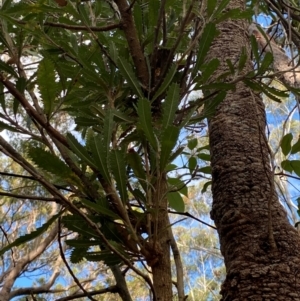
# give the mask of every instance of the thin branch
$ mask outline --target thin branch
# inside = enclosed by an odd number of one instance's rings
[[[0,190],[0,196],[6,196],[15,198],[19,199],[23,199],[36,200],[48,202],[54,202],[59,203],[60,201],[60,199],[56,198],[52,198],[42,197],[30,195],[22,195],[5,192],[1,192]]]
[[[110,286],[110,287],[98,290],[94,290],[88,293],[92,296],[108,293],[117,293],[117,288],[115,284],[114,286]],[[56,301],[67,301],[77,299],[84,297],[86,297],[86,294],[84,293],[78,293],[67,297],[63,297],[55,300]]]
[[[75,282],[78,286],[85,294],[84,296],[88,297],[88,299],[94,301],[98,301],[92,297],[89,293],[90,292],[86,291],[84,287],[83,287],[78,279],[73,272],[66,259],[64,255],[64,252],[61,241],[61,220],[59,217],[58,224],[58,239],[57,237],[59,247],[60,255],[67,269]]]
[[[180,215],[186,216],[191,218],[211,228],[215,230],[217,230],[217,228],[207,223],[202,220],[195,217],[188,212],[180,212],[168,210],[168,213]]]

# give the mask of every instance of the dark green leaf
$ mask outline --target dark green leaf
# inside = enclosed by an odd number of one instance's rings
[[[152,118],[151,107],[150,102],[146,99],[143,98],[139,100],[137,108],[137,112],[139,117],[139,123],[147,139],[152,147],[156,150],[157,150],[157,139],[154,133],[154,131],[152,125]]]
[[[116,185],[119,192],[122,200],[125,203],[123,204],[127,203],[128,199],[127,190],[127,179],[126,172],[125,159],[124,161],[125,154],[124,150],[112,150],[110,156],[110,160],[111,170],[114,176],[115,182],[116,180]]]
[[[168,91],[167,96],[165,100],[162,105],[163,113],[162,128],[163,130],[167,128],[171,125],[172,125],[175,118],[175,114],[179,104],[179,88],[178,84],[174,83],[172,83]]]
[[[185,205],[181,195],[177,192],[171,192],[167,194],[168,202],[169,202],[169,206],[173,209],[178,212],[184,212],[185,208]]]
[[[296,174],[296,175],[300,177],[300,161],[298,160],[292,160],[291,159],[290,164],[293,169],[293,170]]]
[[[210,154],[201,153],[197,155],[199,159],[206,161],[210,161],[211,159]]]
[[[160,163],[160,167],[161,171],[163,171],[168,163],[170,163],[171,159],[170,157],[173,149],[175,146],[177,142],[179,135],[180,131],[178,127],[171,125],[169,127],[164,130],[162,135],[161,138],[161,148]]]
[[[281,167],[285,170],[291,173],[293,172],[293,167],[291,165],[291,161],[287,160],[285,160],[281,162]]]
[[[128,82],[128,83],[133,90],[140,98],[143,98],[143,96],[139,82],[134,73],[132,66],[123,58],[119,56],[118,65],[120,71],[124,77]]]
[[[188,166],[191,174],[193,174],[194,171],[197,165],[197,159],[194,157],[190,157],[188,161]]]
[[[205,193],[206,192],[208,187],[212,184],[212,181],[210,181],[206,182],[203,186],[202,191],[201,189],[201,193]]]
[[[211,167],[210,166],[206,166],[206,167],[199,168],[198,171],[199,172],[201,172],[207,174],[211,174]]]
[[[178,190],[181,194],[185,194],[183,195],[188,196],[188,190],[187,186],[183,181],[178,178],[168,178],[168,182],[171,186],[171,190]]]
[[[288,155],[291,150],[291,144],[293,137],[292,133],[289,133],[285,135],[282,139],[280,144],[282,151],[282,153],[286,156]]]
[[[196,138],[194,138],[188,141],[188,145],[187,145],[190,150],[192,150],[196,148],[198,144],[198,139]]]
[[[160,86],[152,99],[152,102],[166,90],[170,85],[173,79],[173,78],[177,71],[177,66],[176,64],[172,64],[163,82]]]
[[[205,27],[202,35],[200,39],[199,50],[198,50],[196,63],[194,67],[193,74],[194,77],[196,73],[197,71],[198,73],[199,68],[202,64],[208,52],[210,47],[213,40],[216,36],[217,34],[216,25],[213,23],[207,23]]]
[[[28,150],[28,154],[32,161],[40,168],[55,175],[63,178],[64,177],[70,176],[72,173],[71,169],[56,155],[49,152],[39,147],[30,147]]]
[[[300,139],[298,139],[298,141],[292,146],[291,150],[291,154],[294,154],[300,151]]]
[[[47,115],[49,116],[52,112],[54,107],[54,103],[56,96],[57,90],[56,92],[55,77],[55,69],[54,65],[51,60],[47,59],[44,58],[39,64],[39,65],[37,73],[37,81],[43,102],[44,106],[44,110]]]

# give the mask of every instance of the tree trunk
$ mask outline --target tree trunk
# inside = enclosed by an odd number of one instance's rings
[[[226,279],[221,289],[222,301],[255,300],[300,300],[300,240],[297,232],[288,222],[286,212],[280,204],[274,188],[273,174],[270,165],[270,159],[265,130],[266,123],[264,106],[261,98],[242,83],[238,83],[235,91],[230,91],[225,99],[218,107],[214,116],[209,122],[209,129],[211,153],[213,203],[211,217],[215,222],[220,239],[221,251],[224,257],[227,273]],[[217,76],[228,70],[226,59],[230,59],[234,63],[239,57],[242,46],[246,46],[248,54],[250,53],[247,31],[248,25],[245,21],[229,21],[219,24],[220,35],[215,39],[208,56],[209,59],[218,58],[221,64]],[[244,9],[245,0],[231,0],[229,8],[239,8]],[[252,67],[249,54],[249,60],[245,69],[245,73],[251,71]]]

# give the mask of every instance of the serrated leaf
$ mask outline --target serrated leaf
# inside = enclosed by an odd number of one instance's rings
[[[182,146],[178,148],[171,154],[170,158],[170,162],[174,161],[178,156],[182,154],[182,153],[185,148],[185,146]]]
[[[69,246],[77,248],[87,248],[92,246],[96,246],[99,245],[99,242],[95,240],[83,239],[79,239],[80,238],[76,239],[71,239],[65,240],[66,244]]]
[[[89,141],[89,146],[91,149],[92,154],[94,162],[97,168],[100,172],[103,178],[109,183],[111,182],[111,179],[108,166],[108,154],[107,149],[102,140],[100,135],[94,135],[90,142]]]
[[[196,63],[194,67],[193,74],[191,75],[195,76],[196,72],[198,72],[199,68],[202,64],[208,52],[210,47],[213,40],[216,36],[217,32],[215,23],[207,23],[203,31],[203,33],[200,39],[200,42],[198,51],[197,56]]]
[[[84,256],[88,261],[97,262],[102,261],[108,266],[114,266],[121,263],[122,261],[118,256],[108,251],[102,251],[100,254],[100,252],[97,254],[89,252],[87,252]]]
[[[206,64],[202,67],[201,68],[202,72],[201,76],[201,80],[204,82],[206,82],[212,74],[216,71],[220,64],[220,63],[219,59],[215,58],[211,60]]]
[[[282,152],[285,156],[287,156],[291,150],[291,144],[293,137],[292,133],[289,133],[285,135],[282,139],[280,145]]]
[[[180,90],[178,84],[174,83],[172,83],[168,91],[167,96],[165,100],[162,105],[163,114],[162,125],[162,129],[165,129],[171,125],[172,125],[175,118],[175,114],[177,109],[178,109],[179,100],[179,96]]]
[[[168,163],[170,163],[171,159],[170,156],[172,152],[172,151],[176,144],[179,136],[180,130],[178,127],[172,125],[163,131],[163,133],[161,137],[161,144],[160,165],[160,170],[163,171]]]
[[[157,138],[155,137],[153,128],[152,123],[152,118],[151,107],[150,102],[146,99],[141,98],[138,102],[137,111],[139,118],[139,123],[144,133],[150,144],[153,148],[155,150],[157,150],[158,146],[157,145]]]
[[[141,156],[134,150],[129,150],[129,152],[127,154],[127,160],[134,173],[135,176],[139,181],[143,188],[145,187],[146,174],[141,160]]]
[[[127,62],[125,58],[119,57],[118,64],[120,71],[130,86],[133,90],[139,97],[139,98],[143,98],[143,94],[138,80],[133,70],[131,65]]]
[[[291,159],[290,164],[293,169],[293,170],[296,174],[296,175],[300,177],[300,161],[298,160],[292,160]]]
[[[300,139],[298,139],[298,141],[292,146],[291,150],[291,154],[294,154],[300,151]]]
[[[124,161],[125,154],[124,150],[112,150],[110,156],[110,158],[111,170],[114,176],[115,182],[116,180],[116,185],[119,192],[122,200],[124,204],[127,203],[128,199],[127,188],[127,177],[126,172],[125,159]]]
[[[51,153],[39,147],[30,147],[28,150],[28,154],[32,161],[40,168],[57,176],[62,177],[66,177],[72,174],[71,170],[58,156]]]
[[[170,85],[177,71],[177,66],[176,64],[172,64],[164,80],[160,86],[152,99],[152,102],[166,90]]]
[[[273,54],[269,52],[266,52],[264,56],[263,60],[260,65],[259,69],[257,71],[257,75],[265,73],[269,68],[270,66],[273,62]]]
[[[7,251],[15,247],[19,246],[36,238],[40,236],[45,232],[46,232],[51,225],[57,220],[62,213],[59,213],[50,218],[47,222],[40,227],[39,227],[34,231],[28,234],[26,234],[17,238],[16,240],[0,250],[0,256],[1,256]]]
[[[213,116],[214,113],[216,108],[225,98],[227,94],[226,91],[220,91],[216,96],[207,103],[205,103],[205,106],[203,114],[204,116],[209,118],[209,117]]]
[[[93,168],[97,168],[93,160],[89,154],[84,146],[80,144],[77,140],[72,134],[68,133],[66,138],[69,145],[73,152],[81,159],[91,167]]]
[[[88,207],[94,210],[101,215],[110,217],[114,219],[119,219],[120,217],[112,211],[109,209],[100,204],[100,201],[92,202],[86,199],[82,199],[79,201]]]
[[[185,205],[182,196],[177,192],[171,192],[167,194],[167,198],[169,203],[169,206],[175,210],[175,211],[180,212],[184,212],[185,208]]]
[[[52,112],[54,107],[54,103],[56,96],[55,73],[55,69],[54,65],[50,59],[44,58],[39,64],[37,72],[37,81],[42,100],[44,105],[44,109],[45,113],[49,116]]]
[[[285,170],[291,173],[293,172],[293,167],[292,169],[291,162],[289,160],[285,160],[281,162],[281,167]]]

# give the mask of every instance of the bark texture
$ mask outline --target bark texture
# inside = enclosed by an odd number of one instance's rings
[[[221,251],[225,260],[227,275],[221,291],[222,301],[255,300],[300,300],[300,243],[299,234],[288,222],[286,212],[280,204],[275,193],[265,130],[266,123],[264,106],[261,98],[242,83],[238,83],[235,91],[228,92],[226,99],[219,106],[209,125],[210,143],[212,157],[213,201],[211,216],[217,226],[221,247]],[[249,41],[247,37],[248,24],[243,21],[229,21],[219,24],[220,35],[215,39],[207,59],[217,58],[222,62],[217,76],[227,70],[226,58],[235,63],[240,53],[242,46],[246,46],[249,54]],[[245,0],[231,0],[229,8],[244,8]],[[252,66],[249,55],[249,60],[245,72],[251,71]]]

